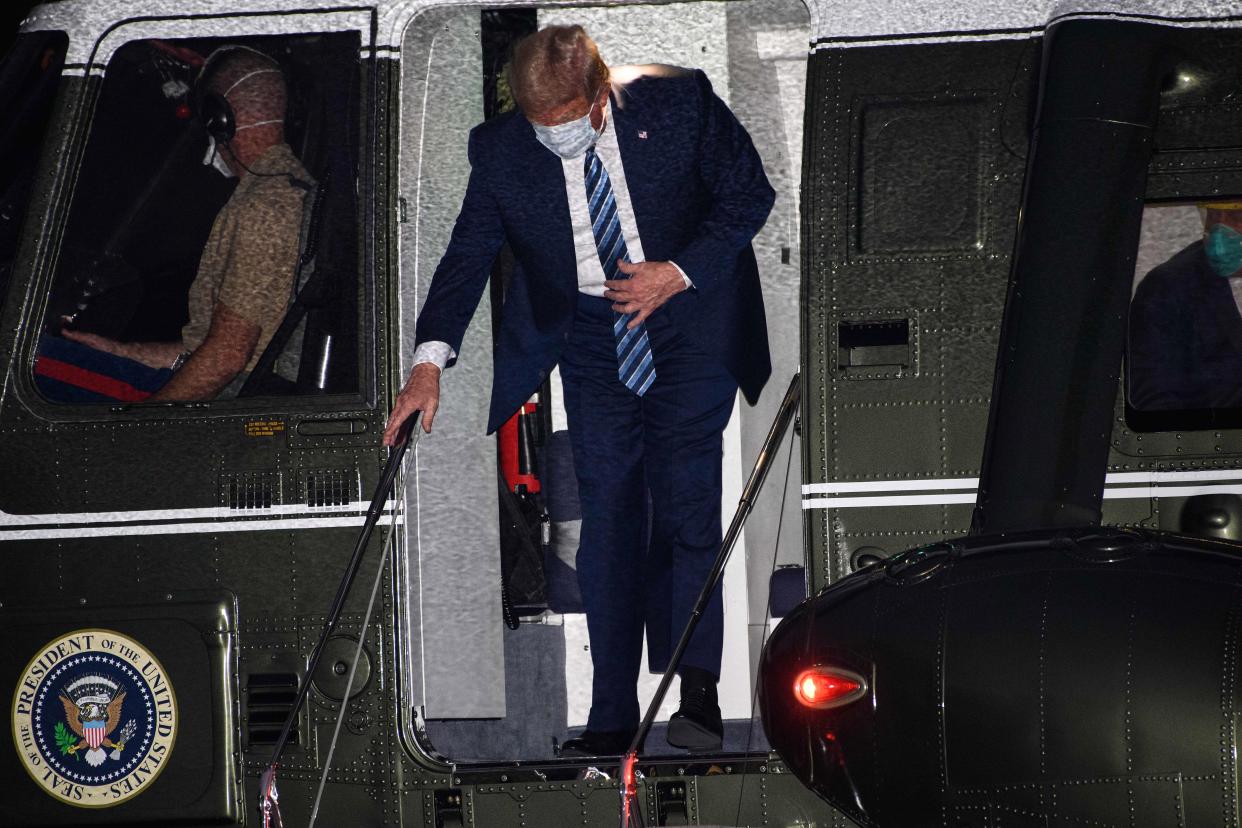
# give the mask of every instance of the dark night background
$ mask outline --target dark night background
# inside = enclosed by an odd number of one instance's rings
[[[6,54],[20,24],[27,14],[37,3],[20,0],[13,2],[5,2],[0,9],[0,55]]]

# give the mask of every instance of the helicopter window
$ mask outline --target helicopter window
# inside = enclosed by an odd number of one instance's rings
[[[459,762],[551,758],[553,738],[561,740],[586,724],[591,692],[591,653],[575,567],[581,517],[558,375],[554,370],[534,400],[494,437],[485,436],[491,381],[493,327],[506,308],[501,301],[513,263],[503,248],[492,270],[491,297],[484,296],[462,344],[460,359],[444,376],[434,438],[417,448],[418,485],[406,487],[406,513],[420,516],[405,525],[403,647],[404,710],[419,709],[417,725],[438,752]],[[775,374],[758,407],[740,403],[725,437],[723,513],[727,521],[797,359],[799,331],[786,310],[797,306],[800,277],[799,191],[809,23],[805,6],[795,0],[746,0],[736,3],[681,3],[603,8],[518,9],[432,8],[412,20],[401,41],[401,119],[399,207],[402,374],[414,353],[414,320],[454,226],[470,172],[468,130],[490,117],[502,117],[510,98],[503,71],[510,46],[518,37],[552,23],[583,25],[612,67],[652,62],[700,68],[750,133],[778,197],[754,244],[768,313]],[[768,619],[767,589],[778,534],[777,564],[802,563],[796,533],[788,531],[799,521],[798,472],[794,467],[784,513],[777,467],[725,572],[724,649],[720,694],[728,750],[765,749],[762,730],[750,721],[754,668]],[[651,699],[660,676],[644,672],[638,684],[641,703]],[[679,703],[675,684],[656,719],[664,723]],[[647,749],[670,752],[658,725]],[[498,464],[507,493],[498,496]]]
[[[6,160],[0,167],[0,303],[7,292],[9,277],[17,255],[23,216],[26,212],[45,131],[51,114],[68,40],[64,32],[37,32],[19,36],[0,66],[0,111],[6,113],[4,125],[0,127],[0,157]]]
[[[1207,202],[1149,205],[1144,210],[1127,338],[1126,373],[1127,424],[1136,430],[1151,431],[1218,427],[1242,424],[1242,386],[1236,379],[1242,375],[1242,200],[1215,198]]]
[[[315,35],[132,41],[119,48],[108,63],[76,185],[33,365],[36,385],[48,400],[65,403],[159,400],[202,400],[278,395],[358,393],[361,272],[357,240],[359,36],[353,32]]]

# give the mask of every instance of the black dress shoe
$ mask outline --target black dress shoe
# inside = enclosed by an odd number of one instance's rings
[[[588,729],[576,737],[566,740],[561,746],[560,755],[568,757],[601,757],[620,756],[627,751],[634,736],[634,731],[592,731]]]
[[[680,708],[670,718],[666,737],[669,745],[695,752],[708,752],[721,750],[723,740],[723,727],[715,684],[687,688],[683,683]]]

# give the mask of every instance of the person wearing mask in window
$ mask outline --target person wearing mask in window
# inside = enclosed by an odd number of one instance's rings
[[[1127,360],[1127,391],[1130,404],[1140,410],[1177,410],[1242,407],[1242,201],[1206,203],[1199,206],[1203,216],[1203,236],[1154,269],[1139,284],[1130,308]]]
[[[593,669],[591,710],[585,733],[564,743],[565,755],[616,755],[626,750],[640,720],[636,686],[646,625],[650,669],[663,672],[721,545],[722,437],[739,387],[753,403],[771,373],[763,305],[751,240],[765,222],[775,197],[750,138],[701,72],[654,66],[610,70],[580,26],[549,26],[517,44],[508,74],[519,109],[474,128],[468,146],[472,170],[458,219],[417,322],[415,366],[395,402],[384,437],[391,446],[404,420],[419,410],[429,433],[438,406],[440,373],[454,361],[498,250],[507,241],[516,259],[496,345],[489,431],[497,429],[559,364],[583,516],[577,567],[590,638]],[[723,628],[719,588],[681,662],[681,704],[667,731],[670,744],[693,750],[719,749],[723,729],[717,695]]]
[[[283,125],[287,93],[283,74],[273,59],[248,47],[230,46],[219,49],[206,60],[198,80],[200,117],[210,134],[205,160],[227,177],[238,177],[238,185],[215,219],[188,297],[189,319],[178,342],[120,342],[66,326],[61,333],[68,339],[157,368],[173,368],[172,377],[148,400],[205,400],[235,397],[283,319],[291,300],[301,241],[304,205],[315,184],[285,141]]]

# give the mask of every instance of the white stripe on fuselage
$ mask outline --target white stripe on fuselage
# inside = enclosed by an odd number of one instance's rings
[[[355,501],[341,506],[311,507],[301,504],[287,504],[255,509],[234,509],[227,507],[214,507],[96,512],[13,514],[0,511],[0,541],[176,534],[307,530],[359,526],[365,521],[369,501]],[[393,524],[392,504],[390,500],[378,521],[382,525]]]
[[[802,486],[802,509],[862,508],[890,506],[949,505],[974,503],[980,478],[964,478],[866,481],[837,481],[809,484]],[[1185,497],[1208,494],[1242,494],[1242,469],[1213,469],[1190,471],[1154,471],[1109,473],[1105,479],[1104,499],[1137,499],[1163,497]],[[926,494],[908,494],[911,492],[930,492]]]

